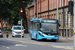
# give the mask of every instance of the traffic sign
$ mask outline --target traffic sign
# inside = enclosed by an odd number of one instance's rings
[[[21,24],[21,21],[18,21],[18,24]]]
[[[66,19],[66,25],[67,23],[67,10],[66,13],[66,17],[65,15]]]
[[[66,13],[67,15],[67,10]]]

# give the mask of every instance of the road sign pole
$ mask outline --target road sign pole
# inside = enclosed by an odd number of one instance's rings
[[[67,10],[66,13],[66,17],[65,15],[66,19],[66,41],[68,36],[67,33]]]
[[[69,29],[70,27],[70,11],[69,13]]]
[[[22,38],[22,17],[21,19],[21,40]]]

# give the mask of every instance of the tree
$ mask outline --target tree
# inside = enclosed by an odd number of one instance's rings
[[[25,8],[29,2],[32,2],[32,0],[0,0],[0,18],[5,19],[10,17],[9,14],[11,14],[11,18],[13,18],[14,16],[14,24],[15,22],[16,21],[17,22],[17,21],[19,18],[20,17],[17,18],[17,16],[19,16],[19,14],[20,8],[23,8],[24,12],[24,17],[23,17],[25,21],[24,22],[25,26],[24,24],[24,28],[27,29],[24,31],[28,32],[27,24],[27,20],[25,12]],[[24,3],[24,1],[25,1],[25,2]],[[15,20],[16,19],[18,19],[16,20]]]

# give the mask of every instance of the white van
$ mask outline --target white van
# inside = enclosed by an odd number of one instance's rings
[[[25,30],[23,26],[22,27],[22,34],[21,31],[21,26],[13,26],[11,30],[12,30],[12,37],[17,36],[21,35],[19,36],[23,35],[21,36],[24,37],[24,30]]]

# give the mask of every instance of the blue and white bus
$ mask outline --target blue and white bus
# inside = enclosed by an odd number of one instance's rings
[[[55,42],[57,41],[55,40],[59,40],[59,28],[60,24],[59,26],[60,21],[56,19],[32,19],[30,22],[29,26],[30,38],[33,39],[40,40],[45,39],[49,39]]]

